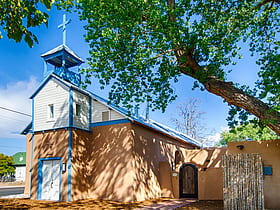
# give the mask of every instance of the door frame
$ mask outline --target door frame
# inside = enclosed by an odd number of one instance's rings
[[[43,166],[43,161],[58,160],[59,160],[59,165],[60,169],[59,176],[59,200],[57,201],[61,201],[61,192],[62,176],[62,158],[60,157],[51,157],[49,158],[39,158],[38,161],[38,183],[37,194],[37,198],[38,200],[42,200],[41,195],[42,197],[42,190],[43,174],[42,168]]]
[[[197,167],[193,164],[187,163],[183,163],[185,164],[182,164],[179,170],[179,194],[180,198],[198,198],[198,171]],[[192,194],[187,194],[183,193],[183,186],[184,182],[183,177],[183,169],[186,167],[192,167],[194,170],[194,193]]]

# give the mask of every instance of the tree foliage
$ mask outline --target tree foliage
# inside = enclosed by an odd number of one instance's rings
[[[87,20],[85,37],[91,48],[89,62],[91,68],[83,71],[87,78],[86,82],[90,83],[91,76],[97,77],[102,87],[111,83],[111,90],[109,98],[117,104],[122,103],[129,107],[133,102],[141,103],[147,100],[153,109],[165,109],[169,102],[175,99],[176,95],[172,87],[172,83],[177,81],[181,75],[188,75],[196,80],[194,86],[204,89],[221,97],[233,107],[231,114],[237,114],[241,112],[241,122],[250,113],[256,116],[265,124],[280,134],[279,92],[280,77],[279,72],[279,18],[279,1],[253,1],[239,0],[235,1],[229,0],[224,1],[206,0],[133,0],[129,1],[119,0],[106,0],[94,1],[80,0],[78,6],[82,20]],[[252,91],[238,86],[226,79],[227,72],[225,67],[236,63],[241,56],[240,51],[241,42],[249,43],[251,52],[259,57],[257,64],[262,68],[259,72],[260,79],[257,83],[257,91]]]
[[[0,3],[0,25],[5,33],[7,33],[8,38],[13,39],[17,42],[19,42],[23,39],[31,47],[36,43],[38,43],[37,37],[31,32],[30,28],[41,25],[43,23],[47,24],[48,14],[38,9],[39,5],[38,6],[39,2],[45,5],[49,10],[53,2],[50,0],[44,0],[40,1],[38,0],[34,1],[24,0],[2,0]],[[0,38],[2,38],[2,35],[0,31]]]
[[[1,153],[0,154],[0,175],[1,177],[15,172],[15,170],[13,166],[12,167],[13,161],[13,157],[7,156]]]
[[[279,139],[279,136],[275,134],[272,130],[268,128],[264,128],[260,126],[255,124],[250,123],[248,124],[242,125],[235,128],[227,131],[223,131],[221,134],[221,139],[219,143],[219,145],[223,146],[227,145],[228,142],[242,141],[247,140],[262,140]]]
[[[70,7],[74,5],[74,1],[70,0],[55,0],[57,1],[51,0],[0,0],[0,26],[3,30],[5,35],[9,38],[19,42],[23,40],[30,46],[28,47],[33,47],[34,43],[38,43],[38,40],[35,34],[32,33],[32,28],[45,24],[48,27],[48,20],[49,16],[47,12],[51,8],[54,3],[58,8],[65,9]],[[0,39],[3,35],[0,30]]]

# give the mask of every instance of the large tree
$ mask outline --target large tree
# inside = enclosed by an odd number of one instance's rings
[[[196,79],[194,86],[208,91],[223,98],[227,103],[231,105],[230,118],[232,125],[237,124],[237,120],[233,116],[239,113],[239,119],[243,121],[248,119],[249,113],[258,117],[258,119],[280,135],[280,86],[279,64],[280,58],[279,50],[280,42],[279,12],[280,0],[226,0],[222,1],[210,0],[105,0],[63,0],[59,1],[43,0],[30,1],[26,0],[5,0],[0,3],[1,12],[0,23],[8,33],[9,37],[18,41],[25,35],[25,40],[31,46],[36,39],[33,34],[29,35],[27,28],[33,26],[32,17],[36,17],[35,25],[45,22],[46,14],[41,15],[38,9],[38,2],[44,3],[48,9],[53,2],[68,8],[72,6],[78,9],[81,19],[87,21],[85,37],[91,48],[89,62],[91,68],[83,70],[86,76],[86,82],[90,82],[91,76],[97,77],[103,86],[111,83],[110,99],[117,104],[121,102],[129,108],[133,103],[141,103],[147,100],[152,108],[164,110],[170,101],[175,100],[175,94],[171,84],[177,81],[182,74]],[[256,90],[250,90],[246,87],[227,80],[227,66],[234,64],[240,56],[240,50],[241,42],[247,43],[253,55],[257,55],[260,69],[258,73],[260,79],[256,83]],[[20,22],[23,17],[26,21]],[[22,27],[26,22],[27,26]]]
[[[259,120],[280,135],[280,115],[279,110],[280,84],[279,63],[280,59],[279,48],[280,44],[279,37],[280,27],[279,0],[260,0],[256,1],[240,0],[226,0],[222,1],[210,0],[104,0],[95,1],[80,0],[78,6],[81,18],[89,23],[85,27],[87,33],[85,37],[91,48],[89,62],[91,68],[83,70],[89,83],[92,75],[98,78],[101,85],[111,85],[110,99],[116,103],[120,102],[129,107],[133,102],[141,103],[148,99],[151,108],[164,110],[170,101],[175,100],[175,94],[171,84],[182,75],[190,76],[196,80],[194,85],[221,97],[232,107],[230,114],[234,115],[239,113],[239,120],[248,120],[248,113],[257,116]],[[235,63],[240,57],[240,47],[242,42],[248,43],[251,52],[259,57],[257,63],[261,69],[258,73],[260,78],[256,84],[256,90],[250,90],[244,86],[238,85],[231,81],[227,81],[227,74],[226,67]],[[236,118],[231,118],[232,125],[237,123]]]

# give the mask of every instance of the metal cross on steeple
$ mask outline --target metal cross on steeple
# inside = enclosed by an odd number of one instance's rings
[[[63,44],[66,45],[66,25],[70,23],[71,21],[71,19],[67,20],[66,21],[66,16],[64,13],[63,17],[63,21],[62,24],[59,25],[58,28],[62,28],[63,34]]]

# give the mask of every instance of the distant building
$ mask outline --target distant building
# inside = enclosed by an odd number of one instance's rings
[[[15,169],[15,180],[18,181],[25,181],[26,165],[26,152],[19,152],[15,154],[14,153],[13,158]]]

